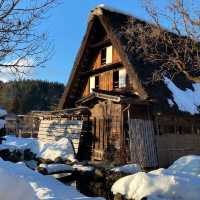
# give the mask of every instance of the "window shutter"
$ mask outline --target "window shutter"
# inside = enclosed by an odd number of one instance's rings
[[[95,87],[95,76],[91,76],[93,77],[90,77],[90,93],[92,93],[92,91]]]
[[[119,72],[119,88],[123,88],[126,87],[126,69],[120,69]]]
[[[108,64],[112,63],[112,46],[110,46],[106,48],[106,64]]]

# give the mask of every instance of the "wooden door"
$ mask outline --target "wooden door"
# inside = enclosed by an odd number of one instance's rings
[[[92,129],[93,135],[93,160],[103,160],[104,156],[104,153],[107,148],[109,139],[109,137],[111,134],[111,126],[112,120],[109,118],[94,118],[92,119],[92,123],[93,131]]]

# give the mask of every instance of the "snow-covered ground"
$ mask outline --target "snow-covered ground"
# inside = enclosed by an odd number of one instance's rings
[[[7,111],[4,109],[0,108],[0,117],[3,117],[7,115]]]
[[[122,166],[116,167],[111,169],[111,171],[116,172],[120,172],[129,174],[133,173],[131,174],[136,173],[141,171],[141,170],[140,166],[136,164],[127,164]]]
[[[198,83],[194,83],[193,86],[194,90],[188,89],[185,90],[185,91],[177,87],[169,78],[165,77],[164,80],[164,81],[168,88],[172,93],[173,97],[173,99],[168,99],[168,104],[169,102],[170,107],[173,107],[174,103],[177,105],[180,111],[188,112],[193,115],[195,114],[199,114],[200,98],[200,84]]]
[[[90,198],[85,196],[80,193],[74,188],[70,186],[66,186],[55,179],[51,177],[44,176],[36,172],[35,172],[28,168],[22,163],[15,164],[7,161],[0,160],[0,199],[3,200],[40,200],[38,199],[47,200],[66,200],[96,199],[103,199],[101,198]]]
[[[85,166],[81,164],[74,164],[73,167],[73,169],[81,172],[90,172],[94,170],[94,167],[92,166]]]
[[[4,119],[0,119],[0,129],[4,128],[5,126],[5,120]]]
[[[119,194],[126,196],[126,198],[131,199],[140,200],[145,197],[148,197],[148,200],[200,200],[200,156],[186,156],[181,158],[176,161],[167,169],[159,169],[148,173],[140,172],[133,175],[127,176],[122,178],[115,182],[111,189],[114,194],[120,193]]]
[[[53,161],[58,158],[62,158],[63,161],[68,160],[72,162],[76,161],[74,151],[71,143],[67,138],[63,138],[57,141],[58,142],[53,142],[45,143],[36,139],[32,138],[18,138],[14,136],[6,136],[5,138],[6,140],[0,145],[0,149],[5,149],[9,148],[11,151],[16,150],[24,151],[24,150],[28,149],[35,154],[39,158],[48,159]]]
[[[0,118],[5,117],[7,114],[6,110],[5,110],[1,108],[0,109]],[[4,119],[0,119],[0,129],[4,128],[5,126],[5,120]]]
[[[40,163],[39,168],[45,169],[48,174],[50,174],[60,172],[67,172],[65,171],[73,172],[74,170],[72,166],[64,164],[41,164]]]

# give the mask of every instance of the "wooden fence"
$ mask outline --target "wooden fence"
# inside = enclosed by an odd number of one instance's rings
[[[153,124],[153,120],[134,119],[130,119],[129,122],[129,129],[130,149],[131,161],[134,163],[139,163],[142,167],[149,168],[157,167],[158,166],[158,162],[156,149],[155,136]]]

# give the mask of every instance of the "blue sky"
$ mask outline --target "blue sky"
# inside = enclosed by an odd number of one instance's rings
[[[76,54],[79,48],[86,29],[88,16],[91,9],[100,4],[104,4],[131,13],[136,16],[143,18],[147,18],[141,4],[141,0],[72,0],[74,1],[67,0],[63,0],[63,3],[57,7],[52,9],[49,14],[49,18],[43,21],[40,28],[43,30],[45,29],[48,33],[51,40],[53,40],[55,48],[55,52],[53,56],[46,64],[46,68],[37,68],[34,74],[31,78],[51,81],[55,81],[63,83],[66,83],[70,74],[71,69],[73,65]],[[159,2],[164,2],[163,0]]]

